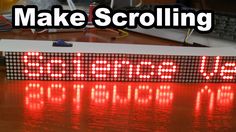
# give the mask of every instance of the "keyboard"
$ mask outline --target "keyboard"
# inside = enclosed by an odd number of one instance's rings
[[[236,15],[234,16],[235,15],[219,14],[216,13],[215,18],[215,22],[214,27],[215,25],[213,32],[208,35],[212,35],[210,36],[215,37],[228,40],[236,41]]]

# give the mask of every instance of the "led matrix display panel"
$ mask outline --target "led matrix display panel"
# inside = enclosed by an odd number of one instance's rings
[[[226,83],[236,82],[236,48],[232,47],[228,48],[203,48],[185,47],[165,46],[143,45],[121,44],[98,43],[76,42],[70,42],[74,45],[71,47],[53,47],[51,41],[7,40],[0,40],[0,51],[4,51],[6,59],[7,79],[20,80],[51,80],[80,81],[102,81],[135,82],[178,82],[187,83],[210,82],[215,83],[228,82]]]
[[[24,80],[55,80],[88,81],[110,81],[155,82],[188,82],[192,83],[203,82],[211,82],[215,83],[226,82],[236,82],[236,56],[197,56],[175,55],[156,55],[134,54],[108,53],[82,53],[74,52],[76,53],[34,52],[6,52],[7,79]]]

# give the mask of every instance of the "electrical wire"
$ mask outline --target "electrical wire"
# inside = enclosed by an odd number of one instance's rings
[[[70,0],[71,2],[71,4],[73,8],[73,10],[76,10],[76,7],[73,1],[71,0]]]
[[[186,33],[186,35],[184,41],[185,45],[187,43],[187,39],[189,32],[190,29],[188,29]]]
[[[194,31],[194,29],[192,29],[187,38],[187,40],[188,40]]]
[[[44,30],[37,32],[36,33],[40,34],[48,31],[48,29],[44,29]]]
[[[0,16],[0,31],[4,32],[11,31],[12,27],[11,21],[10,23],[7,19],[6,20],[4,16]]]
[[[110,4],[110,8],[113,9],[114,5],[114,0],[111,0]]]
[[[76,7],[73,1],[71,0],[67,0],[68,5],[71,11],[72,10],[76,10]]]
[[[140,0],[138,4],[136,5],[135,6],[135,7],[139,7],[142,6],[143,2],[143,0]]]
[[[0,19],[4,20],[6,23],[7,24],[11,26],[12,26],[12,23],[5,18],[4,16],[0,16]]]
[[[67,0],[67,3],[70,9],[71,11],[72,9],[72,8],[71,4],[69,0]]]
[[[188,43],[188,40],[194,31],[194,29],[188,29],[187,34],[186,32],[186,36],[184,40],[184,43]]]
[[[115,37],[112,37],[113,40],[120,39],[124,38],[129,36],[129,33],[123,30],[119,29],[116,30],[119,32],[119,36]]]
[[[114,29],[110,28],[104,28],[106,29],[101,29],[104,30],[109,31],[114,33],[119,34],[120,32]]]
[[[73,6],[70,0],[67,0],[67,2],[70,8],[70,10],[73,10]]]

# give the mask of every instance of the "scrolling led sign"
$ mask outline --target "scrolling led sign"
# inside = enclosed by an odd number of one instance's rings
[[[148,82],[191,82],[195,83],[200,82],[211,82],[215,83],[226,82],[236,82],[236,56],[191,56],[169,55],[148,55],[111,53],[70,53],[36,52],[6,52],[7,79],[22,80],[59,80],[82,81],[113,81]]]

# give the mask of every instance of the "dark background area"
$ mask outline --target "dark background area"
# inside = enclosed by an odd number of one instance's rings
[[[225,12],[236,13],[236,7],[235,9],[236,1],[236,0],[143,0],[143,4],[167,4],[180,3],[186,6],[201,9],[208,9],[221,12]],[[129,0],[122,0],[122,2],[119,0],[115,0],[115,5],[118,6],[122,6],[127,5],[129,4]],[[90,0],[72,0],[76,3],[87,5],[89,4]],[[110,0],[92,0],[98,3],[103,4],[109,5],[110,4]],[[66,3],[66,0],[57,0],[63,3]],[[140,2],[138,1],[140,0],[136,0],[136,3]]]
[[[236,13],[236,7],[235,9],[236,1],[234,0],[218,0],[220,1],[214,0],[177,0],[177,2],[185,5],[189,7],[191,7],[201,9],[208,9],[213,10],[219,12],[225,12]]]

